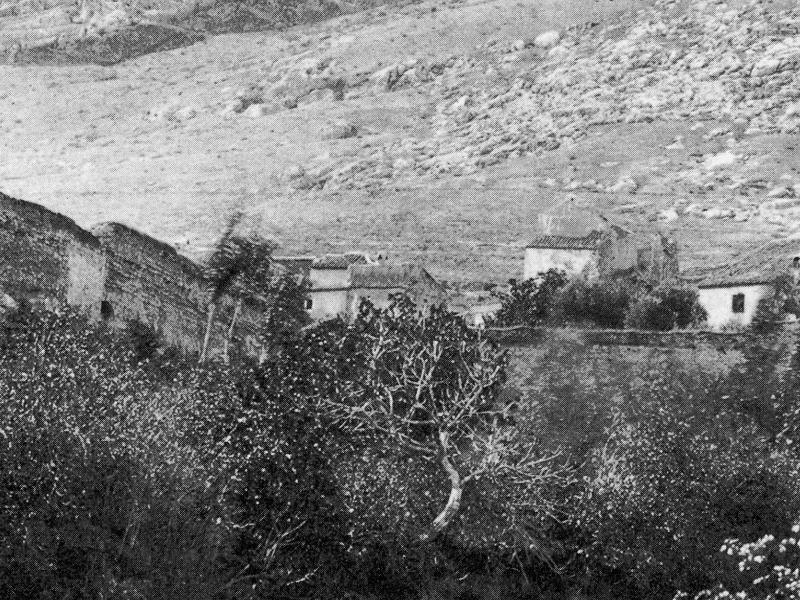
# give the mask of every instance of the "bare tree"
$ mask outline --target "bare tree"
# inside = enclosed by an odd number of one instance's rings
[[[552,457],[542,457],[511,428],[503,426],[508,413],[497,404],[497,396],[505,382],[506,354],[479,334],[468,329],[461,319],[438,308],[425,317],[408,298],[401,298],[386,311],[364,309],[350,330],[361,349],[352,355],[351,362],[363,362],[358,373],[335,398],[328,397],[323,400],[353,434],[364,433],[424,459],[437,462],[449,479],[449,498],[434,520],[420,536],[420,541],[426,542],[434,539],[446,529],[460,511],[465,486],[478,477],[503,477],[513,485],[531,488],[554,472],[549,470]]]

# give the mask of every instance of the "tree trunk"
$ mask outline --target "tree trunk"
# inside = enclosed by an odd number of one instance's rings
[[[420,541],[425,542],[429,542],[435,539],[452,521],[460,509],[463,486],[462,478],[450,460],[448,455],[449,443],[447,434],[442,433],[440,437],[443,449],[441,460],[441,464],[449,476],[451,484],[451,491],[447,502],[444,508],[435,519],[428,530],[420,536]]]
[[[239,298],[235,307],[231,322],[228,331],[226,338],[224,342],[224,349],[223,353],[224,359],[225,364],[229,364],[229,347],[233,336],[235,324],[242,306],[242,300],[243,299]]]
[[[208,347],[210,342],[212,331],[214,315],[217,307],[216,302],[212,302],[209,306],[208,311],[207,321],[205,334],[200,356],[199,361],[200,365],[205,362],[207,355]]]

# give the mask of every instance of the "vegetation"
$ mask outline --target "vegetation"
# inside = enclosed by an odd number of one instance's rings
[[[296,279],[273,278],[272,326],[263,333],[271,348],[257,361],[208,359],[202,366],[165,349],[153,331],[137,323],[115,333],[68,311],[47,314],[23,305],[0,321],[0,594],[9,598],[177,598],[420,597],[436,588],[443,598],[502,593],[509,598],[579,592],[597,598],[725,597],[725,591],[759,599],[790,597],[796,583],[795,530],[800,510],[797,397],[800,368],[780,369],[786,351],[776,340],[748,350],[742,368],[719,380],[663,368],[660,375],[614,398],[600,381],[570,376],[571,365],[563,360],[539,394],[522,398],[507,393],[506,353],[444,310],[422,315],[408,299],[400,297],[385,311],[366,304],[351,324],[338,319],[307,328],[301,314],[303,287]]]
[[[502,305],[493,323],[500,326],[525,325],[534,327],[547,324],[562,325],[569,324],[614,329],[629,328],[666,331],[671,329],[695,326],[706,319],[705,312],[698,302],[697,294],[693,290],[666,286],[654,287],[634,277],[621,277],[613,279],[591,280],[582,277],[568,278],[562,272],[552,269],[534,278],[522,281],[511,280],[508,293],[500,295]]]
[[[562,271],[551,269],[533,278],[520,281],[511,279],[508,293],[500,295],[501,307],[495,317],[495,323],[500,326],[505,326],[523,324],[530,326],[538,326],[546,323],[551,316],[553,311],[557,292],[568,282],[565,275]]]
[[[698,295],[694,290],[676,287],[658,287],[647,292],[630,304],[625,316],[625,326],[637,329],[648,329],[666,331],[677,328],[685,328],[696,326],[704,321],[707,316],[705,311],[698,302]]]

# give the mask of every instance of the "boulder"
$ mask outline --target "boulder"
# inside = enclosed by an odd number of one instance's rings
[[[556,45],[561,39],[561,33],[555,29],[550,31],[547,31],[540,34],[534,39],[534,45],[541,48],[550,48]]]
[[[251,118],[259,118],[279,111],[279,107],[273,104],[257,103],[259,104],[253,104],[247,107],[243,112],[244,115]]]
[[[789,197],[793,195],[793,189],[783,186],[777,186],[770,191],[767,195],[768,198],[784,198]]]
[[[345,139],[355,137],[358,133],[358,129],[354,124],[347,122],[341,121],[331,125],[322,132],[322,139],[327,140],[332,140]]]

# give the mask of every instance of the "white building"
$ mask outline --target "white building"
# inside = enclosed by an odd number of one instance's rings
[[[524,279],[532,278],[551,269],[563,270],[567,275],[583,275],[592,278],[628,272],[638,272],[652,280],[671,279],[678,275],[677,247],[674,241],[666,238],[656,231],[634,231],[611,222],[605,217],[589,209],[577,206],[570,200],[538,215],[538,233],[526,246],[524,265]]]
[[[310,290],[307,308],[312,319],[319,321],[341,316],[349,319],[354,317],[363,299],[369,300],[378,308],[384,308],[389,305],[392,296],[399,293],[406,293],[422,307],[440,305],[446,301],[446,291],[421,265],[402,263],[381,263],[362,253],[349,253],[335,255],[326,255],[312,262],[309,271]]]
[[[314,260],[311,264],[309,274],[310,290],[307,308],[312,320],[325,320],[348,314],[349,305],[351,266],[356,265],[376,264],[366,253],[351,252],[343,254],[328,254]]]
[[[562,270],[568,275],[574,275],[583,274],[591,278],[599,277],[598,261],[599,257],[598,246],[601,238],[600,233],[594,231],[582,236],[571,236],[542,234],[536,237],[528,243],[525,251],[524,270],[524,279],[530,279],[551,269]]]
[[[710,329],[720,330],[729,327],[741,327],[748,326],[761,317],[759,311],[770,311],[762,318],[779,318],[787,297],[797,286],[800,275],[800,240],[778,240],[744,253],[724,265],[707,270],[697,284],[699,302],[707,312],[707,323]]]

